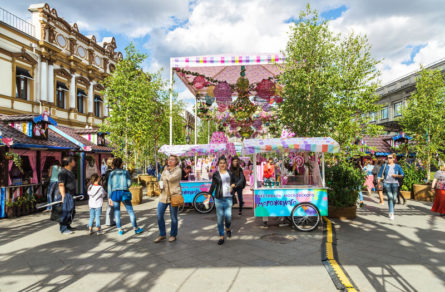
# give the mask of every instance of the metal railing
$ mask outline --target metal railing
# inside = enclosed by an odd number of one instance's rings
[[[35,37],[35,29],[34,25],[13,14],[2,8],[0,8],[0,22],[2,22],[10,26],[31,36]]]

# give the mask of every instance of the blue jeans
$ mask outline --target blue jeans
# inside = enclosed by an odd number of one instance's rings
[[[55,193],[57,189],[58,185],[58,182],[56,181],[50,181],[49,186],[48,184],[47,197],[47,203],[50,204],[54,201],[55,201],[55,197],[56,197]],[[48,206],[47,209],[48,210],[52,210],[52,206]]]
[[[126,201],[122,201],[122,202],[124,205],[130,218],[131,223],[134,229],[137,229],[137,225],[136,218],[131,202],[131,200],[124,200]],[[117,202],[113,201],[114,212],[115,218],[116,227],[119,229],[121,229],[120,213],[120,202]]]
[[[362,202],[363,202],[363,194],[361,190],[359,190],[359,201]]]
[[[394,214],[394,207],[395,201],[397,197],[398,189],[398,183],[384,183],[383,186],[386,193],[388,199],[389,213]]]
[[[161,202],[158,203],[157,212],[157,218],[160,234],[160,236],[166,236],[166,232],[164,216],[167,207],[169,207],[171,220],[171,227],[170,236],[176,237],[178,232],[178,207],[172,207],[170,203],[166,204]]]
[[[68,230],[74,218],[75,212],[75,203],[72,195],[67,193],[65,195],[64,201],[62,204],[62,212],[59,223],[60,225],[60,232],[63,233]],[[61,200],[62,198],[60,194],[60,192],[56,200]]]
[[[217,220],[218,231],[220,236],[224,236],[224,221],[226,229],[230,229],[231,225],[232,217],[232,209],[233,201],[231,197],[226,197],[228,198],[216,199],[215,197],[215,204],[216,208]]]
[[[101,226],[100,221],[101,214],[102,210],[102,207],[98,207],[100,208],[90,208],[90,214],[89,225],[90,229],[93,225],[94,218],[96,222],[96,227],[100,229]]]

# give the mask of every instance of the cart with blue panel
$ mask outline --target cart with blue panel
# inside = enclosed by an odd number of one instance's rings
[[[311,185],[283,185],[275,187],[258,187],[256,168],[254,166],[254,211],[255,217],[289,217],[292,223],[297,230],[304,231],[312,231],[317,227],[321,220],[321,216],[328,216],[328,195],[325,183],[325,174],[324,153],[335,153],[339,152],[340,148],[339,144],[331,138],[325,137],[320,137],[316,138],[287,138],[265,139],[248,139],[243,141],[243,155],[253,155],[253,164],[256,165],[256,157],[258,153],[310,152],[322,154],[321,161],[322,166],[321,177],[322,181],[321,186]]]
[[[215,203],[213,195],[209,193],[209,190],[212,182],[210,181],[181,181],[180,183],[185,205],[191,206],[199,213],[205,214],[210,212],[214,209]],[[179,157],[191,157],[206,156],[213,155],[211,156],[232,155],[236,155],[235,147],[233,143],[225,143],[221,144],[208,144],[186,145],[163,145],[158,151],[166,155],[175,155]]]

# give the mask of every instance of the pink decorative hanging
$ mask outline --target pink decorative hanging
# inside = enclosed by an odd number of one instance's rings
[[[230,104],[232,101],[232,90],[230,86],[227,82],[222,82],[215,86],[214,93],[214,95],[218,104],[222,103],[225,104]]]
[[[227,106],[225,104],[221,103],[218,104],[218,109],[216,109],[220,112],[225,112],[227,108]]]
[[[257,84],[256,89],[257,95],[260,97],[268,100],[269,98],[275,94],[275,83],[268,79],[264,79],[259,83]]]
[[[197,89],[199,90],[205,87],[206,81],[206,80],[203,76],[199,75],[200,76],[195,77],[193,81],[193,86]]]

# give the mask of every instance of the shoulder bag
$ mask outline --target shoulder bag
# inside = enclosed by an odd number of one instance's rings
[[[179,207],[184,205],[184,199],[182,195],[180,194],[173,194],[173,196],[170,192],[170,183],[167,179],[168,196],[170,196],[171,202],[171,206],[174,207]]]

